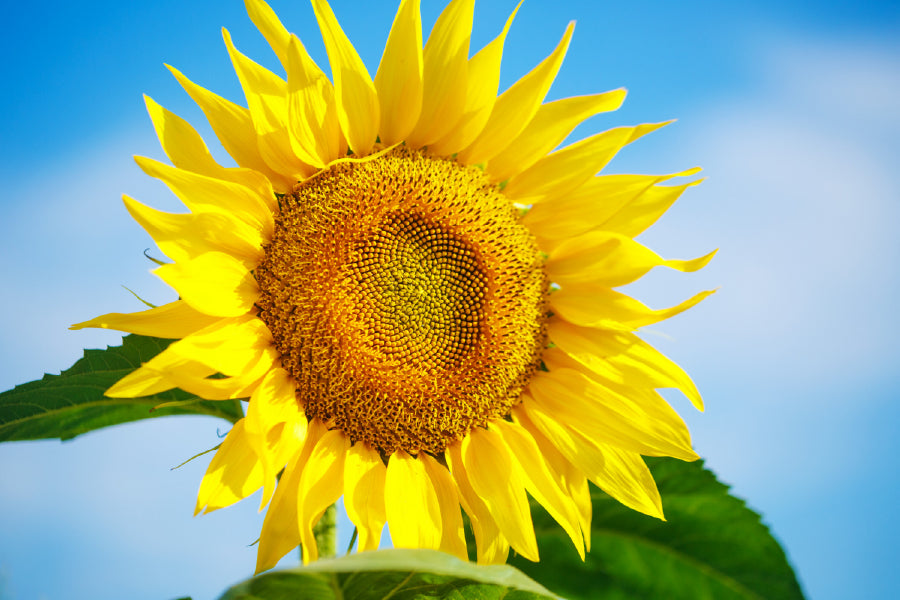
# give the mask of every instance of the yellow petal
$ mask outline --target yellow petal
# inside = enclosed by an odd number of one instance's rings
[[[173,379],[171,375],[174,370],[186,370],[194,377],[204,378],[214,374],[215,370],[210,368],[195,361],[186,360],[174,354],[164,351],[152,359],[153,364],[147,363],[125,376],[104,392],[105,396],[115,398],[134,398],[153,395],[177,387],[177,383]]]
[[[429,146],[429,151],[438,155],[449,155],[455,153],[469,145],[482,131],[489,118],[496,100],[500,77],[500,70],[503,48],[506,36],[514,18],[523,0],[521,0],[508,19],[501,33],[491,42],[469,60],[467,72],[467,83],[465,107],[458,123],[443,137]]]
[[[248,396],[277,359],[277,353],[271,343],[271,335],[263,322],[251,314],[235,318],[217,319],[214,323],[173,343],[162,352],[119,381],[104,393],[111,397],[135,397],[153,394],[176,387],[208,399],[223,399]],[[216,372],[229,377],[219,379],[205,379]]]
[[[469,516],[476,542],[477,552],[477,563],[482,564],[505,564],[508,555],[509,545],[498,526],[488,507],[472,487],[462,456],[461,444],[457,442],[448,447],[445,456],[449,468],[458,488],[460,501],[463,508]]]
[[[402,450],[397,450],[391,456],[388,463],[385,484],[385,505],[389,529],[394,547],[439,549],[441,545],[442,524],[440,507],[437,495],[421,461]]]
[[[244,432],[244,419],[240,419],[233,427],[214,456],[201,482],[194,515],[201,512],[208,513],[221,508],[229,506],[253,493],[263,485],[262,464],[248,442]]]
[[[462,441],[461,453],[468,477],[473,489],[483,500],[504,536],[513,548],[523,556],[533,561],[539,561],[537,545],[522,474],[502,439],[493,431],[475,428]]]
[[[423,62],[420,0],[402,0],[399,7],[386,44],[374,82],[380,105],[380,136],[382,144],[391,145],[403,141],[416,125],[421,112],[423,93]]]
[[[254,128],[249,110],[227,100],[194,83],[173,67],[166,65],[182,86],[204,113],[217,137],[225,149],[240,166],[257,171],[265,175],[279,193],[289,193],[294,183],[289,176],[273,170],[267,165],[260,154]]]
[[[317,418],[310,422],[308,431],[300,451],[288,463],[279,482],[264,521],[261,531],[257,558],[256,573],[267,570],[275,566],[282,557],[297,547],[301,539],[298,517],[299,486],[301,476],[312,452],[326,431],[325,427]]]
[[[551,293],[549,299],[554,313],[573,324],[588,327],[629,331],[670,318],[694,306],[707,297],[715,292],[715,290],[701,292],[675,306],[665,309],[654,310],[625,294],[606,288],[573,284]]]
[[[218,319],[215,323],[176,342],[109,388],[105,393],[108,397],[136,397],[149,395],[177,387],[203,398],[212,399],[240,398],[249,396],[277,358],[277,353],[271,345],[271,336],[263,323],[251,315],[232,319]],[[206,379],[215,372],[229,376],[224,378]]]
[[[546,412],[554,415],[558,421],[591,439],[601,439],[610,444],[646,455],[663,456],[672,456],[686,460],[694,460],[698,457],[691,448],[689,432],[683,422],[671,408],[634,402],[608,388],[604,388],[579,371],[564,368],[538,373],[529,383],[528,392],[538,405]]]
[[[591,499],[585,474],[564,456],[555,445],[529,422],[520,403],[510,413],[513,423],[527,432],[535,442],[541,455],[545,461],[557,484],[569,497],[575,505],[578,515],[578,521],[581,531],[586,551],[590,551],[592,507]],[[529,403],[533,404],[533,400],[526,394]]]
[[[589,283],[594,286],[615,287],[630,283],[642,277],[654,267],[663,266],[683,272],[694,272],[704,267],[713,257],[717,251],[692,260],[664,259],[648,248],[628,237],[620,234],[603,231],[594,231],[565,241],[552,251],[545,265],[546,273],[553,281],[564,285],[568,283]]]
[[[423,81],[424,87],[421,112],[415,128],[406,138],[407,143],[414,148],[428,145],[438,140],[456,126],[465,109],[467,90],[467,75],[469,47],[474,11],[474,0],[452,0],[437,19],[425,46],[423,57]]]
[[[245,0],[245,7],[251,20],[267,41],[286,70],[289,61],[288,56],[288,47],[290,35],[270,6],[262,0]]]
[[[240,374],[228,377],[212,378],[197,375],[181,368],[165,375],[176,387],[198,397],[210,400],[220,400],[244,398],[251,396],[265,375],[275,366],[279,356],[275,348],[266,348],[261,351],[246,367]]]
[[[459,161],[470,164],[486,162],[504,150],[523,130],[534,117],[555,78],[566,52],[574,29],[574,21],[568,25],[562,38],[552,53],[527,74],[516,82],[497,99],[487,124],[478,137],[471,145],[459,153]]]
[[[626,505],[645,514],[664,520],[661,498],[652,475],[640,454],[605,444],[598,443],[605,457],[604,471],[592,481],[611,496]]]
[[[249,188],[243,185],[175,168],[155,160],[144,157],[136,156],[135,161],[145,173],[164,182],[181,201],[193,212],[223,212],[244,221],[258,230],[264,239],[270,239],[275,227],[270,205],[274,198],[261,196],[258,189]]]
[[[239,375],[246,370],[248,363],[254,361],[263,350],[271,347],[272,337],[264,322],[254,316],[248,315],[232,319],[222,319],[213,325],[173,343],[167,350],[179,356],[201,362],[228,376]]]
[[[657,518],[663,518],[661,503],[655,484],[639,454],[624,451],[588,438],[557,423],[554,418],[540,411],[533,403],[526,401],[521,404],[516,414],[518,421],[537,438],[543,437],[542,446],[551,443],[593,482],[617,500],[630,508]]]
[[[655,184],[670,178],[671,176],[626,175],[601,175],[590,179],[566,196],[555,198],[553,202],[540,203],[534,206],[523,216],[522,220],[535,234],[545,247],[555,248],[559,242],[597,228],[619,209],[648,191]]]
[[[238,51],[233,45],[229,32],[223,28],[223,37],[234,67],[246,97],[261,157],[271,169],[290,176],[294,180],[300,180],[312,174],[316,170],[301,160],[294,154],[288,134],[287,85],[285,81]]]
[[[269,502],[275,489],[276,477],[290,457],[294,456],[299,450],[306,433],[306,418],[296,398],[296,386],[284,369],[276,368],[269,370],[252,395],[247,410],[245,430],[250,444],[262,462],[263,468],[264,490],[260,510]]]
[[[467,561],[468,557],[463,524],[460,508],[460,503],[457,486],[447,467],[439,463],[424,451],[418,455],[418,460],[423,463],[427,475],[436,494],[440,509],[442,533],[439,550],[456,556],[462,560]]]
[[[699,180],[676,186],[654,186],[625,205],[607,219],[597,225],[602,229],[619,233],[633,238],[647,229],[661,217],[683,193],[688,188],[697,185],[704,180]],[[697,170],[685,171],[685,174],[691,174]]]
[[[531,121],[506,149],[490,159],[487,171],[494,181],[504,181],[524,171],[564,141],[576,126],[588,118],[602,112],[617,110],[624,100],[626,93],[624,88],[599,94],[566,98],[541,105]]]
[[[270,208],[274,207],[274,195],[271,182],[261,173],[252,169],[240,168],[224,168],[213,159],[201,137],[187,122],[158,104],[145,94],[145,102],[163,149],[174,165],[178,168],[204,175],[238,183],[257,191],[261,197],[271,198]]]
[[[325,0],[312,0],[315,15],[322,33],[332,70],[337,101],[338,120],[351,149],[357,155],[362,156],[369,153],[378,133],[380,115],[379,102],[375,88],[367,69],[351,43],[339,25],[331,8]]]
[[[540,159],[527,170],[512,178],[504,189],[504,195],[523,204],[534,204],[563,197],[577,189],[605,167],[621,148],[647,134],[671,122],[645,124],[632,127],[622,127],[602,132],[564,147]]]
[[[298,523],[300,530],[303,563],[307,564],[318,559],[318,551],[313,528],[327,508],[336,502],[343,492],[343,474],[345,458],[350,445],[350,439],[340,430],[331,430],[324,434],[314,448],[300,478],[297,502]]]
[[[692,169],[680,173],[658,176],[636,175],[603,175],[590,179],[572,193],[549,202],[536,205],[521,220],[534,232],[542,246],[552,250],[561,242],[595,229],[601,229],[632,237],[655,222],[686,188],[700,181],[674,187],[656,185],[675,177],[696,174],[700,169]]]
[[[180,297],[194,309],[210,315],[222,317],[240,316],[251,310],[258,297],[259,292],[256,280],[241,261],[227,254],[219,252],[207,252],[194,259],[178,263],[164,265],[153,270],[159,277],[178,292]]]
[[[308,163],[318,168],[344,155],[346,150],[338,120],[337,106],[334,96],[334,89],[330,81],[309,56],[299,39],[291,34],[288,49],[288,61],[286,69],[288,74],[288,122],[290,130],[290,141],[295,154]]]
[[[153,209],[123,194],[123,200],[128,211],[156,242],[161,251],[176,262],[189,260],[209,251],[222,251],[243,260],[249,268],[255,267],[263,258],[262,246],[264,242],[261,232],[256,228],[239,219],[235,219],[225,212],[204,212],[181,214],[167,213]]]
[[[387,520],[385,504],[385,486],[386,468],[378,451],[364,442],[357,442],[348,451],[345,462],[344,473],[344,505],[349,519],[357,527],[359,534],[358,551],[377,550],[384,525]]]
[[[175,166],[183,169],[204,174],[217,171],[222,168],[213,158],[200,135],[184,120],[167,110],[145,94],[144,100],[163,150]]]
[[[533,437],[522,427],[504,420],[500,419],[489,422],[489,426],[504,442],[525,476],[525,486],[528,491],[566,531],[584,561],[584,546],[578,511],[574,502],[557,483]]]
[[[698,410],[703,410],[703,403],[695,384],[683,369],[634,334],[579,327],[560,319],[551,319],[548,331],[550,340],[573,359],[614,384],[651,388],[675,388],[683,392]]]
[[[73,325],[69,329],[76,330],[88,327],[110,329],[154,337],[171,339],[184,337],[216,322],[219,318],[207,315],[192,308],[180,299],[173,302],[143,311],[134,313],[109,313],[84,322]]]

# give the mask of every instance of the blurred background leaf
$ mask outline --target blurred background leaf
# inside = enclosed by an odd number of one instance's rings
[[[591,490],[593,506],[591,550],[583,563],[567,536],[551,517],[535,504],[533,512],[541,559],[538,564],[517,556],[509,562],[558,594],[572,600],[644,599],[691,600],[761,599],[772,600],[802,599],[803,595],[794,572],[777,540],[744,501],[728,494],[729,489],[698,461],[690,463],[674,459],[645,458],[661,493],[666,521],[651,518],[626,507],[592,485]]]

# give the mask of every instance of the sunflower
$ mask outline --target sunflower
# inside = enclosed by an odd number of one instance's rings
[[[259,543],[257,570],[267,570],[299,543],[305,563],[318,558],[313,528],[327,507],[343,496],[348,518],[358,527],[360,551],[376,549],[386,523],[395,546],[439,549],[466,559],[462,509],[470,519],[480,563],[504,562],[511,548],[531,561],[539,558],[527,493],[559,522],[583,558],[591,540],[589,481],[634,510],[662,518],[661,499],[641,455],[696,459],[686,426],[656,389],[677,387],[701,410],[701,395],[684,371],[634,334],[638,328],[671,317],[707,297],[705,291],[670,309],[654,310],[614,289],[634,281],[658,265],[686,272],[701,268],[711,259],[665,260],[633,239],[658,219],[690,184],[662,185],[696,170],[668,175],[597,175],[621,148],[666,123],[614,128],[557,149],[576,125],[595,114],[619,108],[624,90],[543,102],[571,40],[572,23],[550,55],[498,97],[499,70],[504,41],[516,10],[495,39],[469,58],[474,0],[452,0],[438,18],[423,49],[419,0],[401,0],[374,81],[325,0],[312,1],[330,63],[333,83],[262,0],[246,0],[248,13],[281,62],[286,80],[239,53],[225,29],[224,39],[249,108],[230,102],[168,67],[204,113],[219,140],[239,167],[221,167],[191,125],[149,98],[145,101],[163,148],[174,166],[137,156],[144,172],[164,182],[190,211],[183,214],[161,213],[125,195],[125,206],[171,260],[154,271],[180,298],[144,312],[107,314],[72,327],[98,327],[177,340],[105,392],[110,397],[142,397],[177,387],[207,400],[247,398],[246,417],[236,423],[216,453],[200,485],[196,512],[209,512],[232,504],[263,488],[261,509],[268,505]]]

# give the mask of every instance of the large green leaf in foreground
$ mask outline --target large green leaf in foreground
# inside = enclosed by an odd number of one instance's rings
[[[689,600],[763,599],[767,600],[800,599],[803,595],[783,550],[760,519],[743,501],[728,494],[728,487],[716,480],[714,474],[703,468],[702,461],[688,463],[673,459],[648,459],[649,464],[660,491],[667,521],[663,522],[628,509],[593,486],[592,548],[585,562],[581,561],[562,529],[542,510],[533,511],[541,558],[540,563],[532,563],[517,556],[510,562],[557,593],[572,600],[646,599]]]
[[[550,592],[515,569],[507,565],[480,566],[462,561],[450,555],[430,550],[391,549],[357,554],[337,559],[319,561],[305,567],[267,573],[248,580],[229,589],[219,600],[380,600],[388,598],[392,600],[410,600],[419,598],[465,600],[542,600],[554,597]]]
[[[0,394],[0,441],[28,440],[54,438],[67,439],[100,428],[141,419],[172,415],[199,414],[220,417],[233,422],[244,416],[239,400],[219,401],[202,401],[180,390],[173,390],[142,398],[132,399],[109,398],[102,395],[111,385],[166,348],[172,341],[134,335],[124,337],[122,346],[110,347],[105,350],[85,350],[84,357],[59,375],[45,375],[43,379],[20,385]],[[157,406],[170,401],[178,404],[153,410]]]

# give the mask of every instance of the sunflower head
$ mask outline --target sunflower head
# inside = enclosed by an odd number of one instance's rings
[[[576,125],[593,115],[618,108],[624,97],[622,90],[543,102],[573,35],[571,24],[549,56],[498,97],[499,71],[504,41],[518,6],[495,39],[473,54],[469,46],[474,0],[451,0],[423,45],[418,0],[402,0],[374,80],[324,0],[312,0],[331,66],[330,80],[262,0],[246,0],[249,15],[273,48],[287,76],[274,73],[238,52],[226,30],[225,43],[245,94],[246,107],[218,96],[172,70],[238,166],[219,165],[192,126],[148,98],[147,107],[172,166],[138,157],[144,172],[165,182],[189,209],[185,214],[162,213],[125,196],[126,207],[172,261],[155,270],[180,299],[140,313],[110,313],[72,327],[104,327],[178,340],[106,391],[111,397],[141,397],[177,387],[209,400],[248,399],[246,417],[236,423],[213,459],[200,487],[197,512],[231,505],[262,487],[262,506],[269,505],[260,540],[257,568],[267,569],[300,543],[305,562],[318,557],[312,529],[325,508],[342,496],[349,518],[359,529],[359,550],[375,549],[387,522],[394,546],[435,548],[466,557],[461,510],[470,518],[480,562],[504,561],[510,547],[533,561],[539,559],[526,491],[559,522],[583,556],[590,543],[590,481],[635,510],[662,517],[660,498],[641,455],[695,459],[687,429],[656,389],[678,387],[701,409],[699,394],[687,374],[636,335],[638,328],[674,316],[709,295],[706,291],[670,309],[653,310],[614,288],[633,282],[658,265],[693,272],[711,259],[665,260],[634,240],[691,184],[666,185],[675,175],[609,175],[601,172],[619,149],[664,124],[620,127],[559,147]]]

